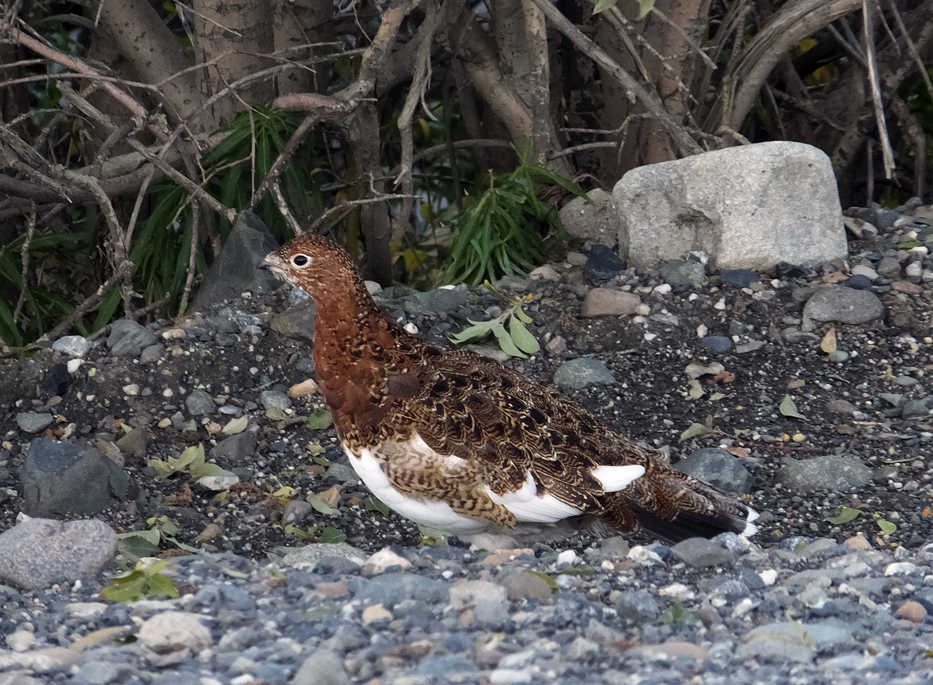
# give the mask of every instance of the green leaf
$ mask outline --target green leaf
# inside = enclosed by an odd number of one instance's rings
[[[322,409],[311,413],[307,418],[306,425],[310,430],[321,430],[330,427],[332,423],[332,415],[330,411],[326,409]]]
[[[536,338],[528,331],[523,322],[514,316],[509,318],[509,332],[512,339],[516,346],[523,352],[529,354],[535,354],[540,350],[540,346]]]
[[[461,344],[473,338],[482,338],[490,333],[497,320],[492,320],[484,322],[476,322],[470,321],[472,325],[465,328],[456,334],[449,336],[449,339],[455,344]]]
[[[207,476],[232,476],[236,475],[212,462],[205,462],[194,465],[190,468],[190,472],[191,478],[195,480]]]
[[[154,598],[160,597],[177,598],[180,594],[171,579],[166,576],[159,574],[155,574],[148,577],[148,581],[146,589],[146,596]]]
[[[688,386],[689,388],[688,393],[688,397],[693,400],[701,398],[705,393],[700,383],[697,379],[688,379]]]
[[[637,17],[638,21],[642,19],[653,9],[655,4],[655,0],[639,0],[639,13]]]
[[[341,530],[333,526],[325,526],[318,537],[318,542],[323,543],[338,543],[345,542],[347,538],[346,534]]]
[[[311,504],[314,509],[325,516],[335,516],[339,515],[339,511],[326,503],[319,495],[312,493],[306,497],[306,501]]]
[[[832,517],[825,517],[825,520],[835,525],[839,525],[847,523],[858,517],[863,512],[859,509],[846,506],[842,506],[839,514]]]
[[[364,502],[365,508],[379,513],[383,515],[388,515],[392,510],[380,500],[371,494]]]
[[[600,13],[616,5],[619,0],[597,0],[592,13],[595,15]]]
[[[785,395],[781,401],[778,408],[782,415],[792,418],[805,419],[798,411],[793,399],[790,395]]]
[[[197,443],[199,444],[190,446],[184,450],[175,461],[174,466],[177,471],[181,471],[193,465],[197,465],[204,462],[205,458],[205,451],[202,443]]]
[[[705,424],[693,422],[685,431],[683,431],[680,436],[680,441],[682,442],[691,438],[700,436],[716,432],[712,427]]]
[[[491,329],[496,338],[500,348],[510,356],[522,358],[527,358],[527,355],[518,348],[510,335],[505,329],[502,324],[497,321]]]
[[[147,579],[142,570],[133,570],[126,578],[114,578],[112,583],[101,590],[99,596],[103,599],[116,602],[135,601],[143,596],[147,583]]]
[[[316,441],[310,441],[306,447],[308,454],[312,457],[317,457],[322,454],[326,451],[324,447],[319,443],[321,442],[314,440]],[[329,465],[329,461],[325,457],[326,464],[322,464],[325,466]]]
[[[897,526],[892,522],[885,519],[878,519],[876,522],[883,535],[888,536],[892,534],[897,530]]]
[[[141,531],[134,531],[123,533],[117,535],[117,546],[120,553],[132,559],[137,560],[140,558],[152,556],[159,552],[159,544],[161,537],[160,531],[156,529]]]

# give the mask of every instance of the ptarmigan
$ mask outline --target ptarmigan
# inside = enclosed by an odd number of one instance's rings
[[[421,524],[463,536],[491,527],[511,527],[524,523],[547,524],[582,515],[593,515],[622,532],[641,526],[671,541],[729,531],[753,535],[757,513],[729,494],[666,466],[655,454],[600,424],[588,411],[550,387],[539,385],[511,369],[466,350],[436,347],[401,329],[375,306],[349,254],[325,238],[304,234],[267,256],[263,265],[312,296],[317,304],[313,351],[316,376],[349,462],[373,494],[396,512]]]

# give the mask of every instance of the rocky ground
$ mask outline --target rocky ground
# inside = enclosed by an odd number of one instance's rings
[[[752,546],[735,537],[671,548],[645,536],[598,538],[588,530],[540,541],[493,538],[474,546],[419,530],[372,499],[345,462],[318,396],[309,391],[311,309],[292,293],[251,291],[183,322],[119,323],[96,341],[66,339],[27,359],[5,361],[0,368],[0,532],[2,631],[10,649],[0,652],[0,681],[125,682],[391,682],[598,682],[676,682],[700,675],[704,682],[928,682],[933,610],[933,400],[927,375],[933,370],[933,262],[926,251],[933,238],[930,208],[850,211],[850,258],[818,269],[780,268],[774,273],[712,272],[695,259],[669,264],[649,275],[627,270],[599,250],[545,267],[529,279],[500,283],[504,293],[532,296],[525,308],[543,350],[529,359],[507,361],[534,379],[556,383],[618,431],[668,452],[673,463],[737,492],[762,514]],[[105,522],[121,536],[118,562],[158,553],[172,561],[164,571],[183,595],[181,599],[96,605],[105,577],[45,587],[29,579],[56,568],[56,531],[14,528],[20,511],[52,518],[73,510]],[[489,292],[459,288],[416,293],[397,286],[376,296],[390,314],[440,344],[467,323],[501,314],[504,304]],[[29,547],[29,533],[45,542]]]

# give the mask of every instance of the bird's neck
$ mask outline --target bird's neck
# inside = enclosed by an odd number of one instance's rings
[[[330,288],[325,297],[318,293],[313,354],[317,381],[332,412],[338,429],[343,433],[347,432],[356,415],[369,411],[371,400],[385,383],[386,351],[394,348],[399,331],[378,309],[361,282],[357,288]]]

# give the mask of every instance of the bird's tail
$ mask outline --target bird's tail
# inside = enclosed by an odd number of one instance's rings
[[[732,532],[747,536],[753,535],[758,531],[754,522],[758,517],[758,512],[743,503],[734,495],[685,474],[655,463],[644,476],[636,480],[624,490],[606,495],[607,508],[606,515],[615,526],[623,530],[633,530],[641,527],[667,540],[675,542],[691,537],[712,537],[723,532]]]

